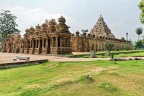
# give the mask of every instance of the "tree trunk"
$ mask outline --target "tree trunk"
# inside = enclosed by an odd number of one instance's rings
[[[139,42],[140,35],[138,36],[138,40]]]

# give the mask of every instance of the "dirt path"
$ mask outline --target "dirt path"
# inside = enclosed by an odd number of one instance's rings
[[[108,60],[111,58],[71,58],[63,57],[55,55],[56,56],[52,55],[36,55],[26,54],[22,54],[16,53],[18,54],[14,53],[0,53],[0,64],[4,63],[17,62],[25,62],[23,60],[19,60],[13,61],[14,58],[16,58],[16,56],[26,57],[30,57],[30,61],[39,60],[49,59],[47,60],[50,61],[55,61],[60,62],[75,61],[86,61],[101,60]]]
[[[16,58],[16,56],[21,56],[22,58],[22,56],[26,57],[30,57],[30,61],[39,60],[43,60],[47,59],[49,61],[64,62],[73,62],[82,61],[86,61],[101,60],[110,60],[110,58],[70,58],[54,55],[36,55],[26,54],[22,54],[16,53],[18,54],[14,53],[0,53],[0,64],[7,63],[22,62],[26,62],[23,60],[19,60],[13,61],[14,58]],[[130,58],[134,59],[134,57],[123,57],[123,59],[129,59]],[[144,57],[138,57],[136,58],[140,58],[144,59]]]

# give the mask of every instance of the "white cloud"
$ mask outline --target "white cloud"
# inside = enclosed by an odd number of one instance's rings
[[[22,32],[21,34],[23,35],[25,33],[25,29],[32,27],[30,26],[34,26],[34,28],[37,24],[41,24],[40,25],[45,22],[46,19],[50,20],[51,19],[55,19],[57,21],[58,19],[61,15],[66,18],[66,22],[67,20],[66,24],[71,27],[70,31],[73,31],[71,32],[78,30],[76,29],[80,29],[78,25],[82,25],[81,24],[71,17],[66,15],[67,14],[56,13],[52,14],[47,12],[42,8],[28,9],[21,6],[15,6],[15,7],[10,9],[11,12],[16,16],[17,16],[17,24],[19,25],[18,27]]]

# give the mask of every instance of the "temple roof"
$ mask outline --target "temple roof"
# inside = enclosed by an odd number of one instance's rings
[[[97,22],[94,26],[90,33],[93,34],[94,34],[98,37],[101,36],[106,37],[110,37],[115,38],[115,37],[111,32],[111,31],[108,27],[103,18],[101,14]]]

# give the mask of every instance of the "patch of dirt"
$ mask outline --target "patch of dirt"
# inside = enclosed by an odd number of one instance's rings
[[[116,66],[107,66],[107,68],[98,67],[94,69],[91,69],[90,71],[95,73],[99,73],[103,71],[114,69],[119,68]]]
[[[55,82],[51,82],[46,84],[36,84],[28,85],[23,89],[27,89],[40,88],[44,88],[54,84],[59,84],[63,82],[69,81],[73,81],[75,79],[71,78],[60,78],[56,80],[53,81]]]
[[[56,83],[60,83],[66,81],[73,81],[75,79],[71,78],[60,78],[54,82]]]
[[[51,68],[55,67],[59,64],[50,64],[45,67]]]
[[[44,85],[38,84],[32,84],[34,85],[29,85],[24,88],[24,89],[28,89],[39,88]]]

